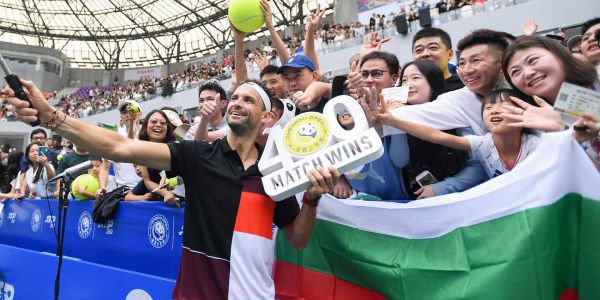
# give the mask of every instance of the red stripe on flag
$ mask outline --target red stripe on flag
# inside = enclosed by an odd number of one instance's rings
[[[572,288],[567,288],[561,295],[559,299],[560,300],[578,300],[580,299],[578,294],[576,290]]]
[[[385,297],[375,292],[338,278],[328,274],[318,272],[285,262],[277,260],[275,268],[274,277],[276,283],[276,298],[283,300],[294,299],[345,299],[371,299],[375,300],[386,299]]]
[[[257,235],[268,239],[272,239],[272,226],[275,207],[275,202],[266,196],[250,192],[242,192],[234,229],[234,231]]]

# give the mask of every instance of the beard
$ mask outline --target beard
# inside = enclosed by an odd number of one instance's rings
[[[230,117],[228,114],[227,119],[227,123],[231,131],[232,132],[237,136],[242,137],[246,136],[256,128],[258,122],[253,120],[248,116],[244,121],[234,123],[230,122]]]

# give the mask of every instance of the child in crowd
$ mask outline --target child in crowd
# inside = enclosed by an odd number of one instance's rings
[[[83,174],[78,176],[73,182],[72,191],[76,192],[77,199],[82,200],[86,200],[95,199],[95,193],[99,186],[98,175],[100,169],[102,164],[102,158],[96,155],[90,155],[89,159],[92,163],[92,167],[88,170],[87,174]]]
[[[152,200],[153,196],[147,189],[144,183],[144,180],[140,180],[140,181],[132,190],[128,191],[125,195],[124,200],[129,201],[147,201]],[[141,168],[139,165],[134,165],[135,170],[137,175],[141,177],[142,177],[142,173]]]
[[[395,118],[389,111],[386,104],[382,100],[382,107],[378,117],[383,123],[399,128],[416,137],[453,148],[463,150],[471,150],[474,156],[481,161],[488,175],[492,178],[510,171],[534,151],[540,139],[539,135],[525,128],[509,126],[509,121],[500,116],[506,110],[501,107],[507,105],[514,106],[510,98],[516,94],[511,90],[498,90],[485,97],[482,104],[482,116],[485,126],[488,131],[484,136],[457,136],[444,133],[431,127]],[[574,133],[579,142],[599,133],[594,119],[588,116],[580,121],[592,128],[593,133]]]

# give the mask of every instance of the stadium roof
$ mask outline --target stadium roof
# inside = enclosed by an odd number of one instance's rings
[[[202,1],[184,0],[6,0],[0,0],[0,40],[8,42],[48,47],[61,51],[70,59],[72,67],[98,68],[111,69],[129,67],[153,66],[194,59],[233,46],[228,20],[226,19],[229,0],[206,0]],[[331,9],[334,0],[271,0],[274,21],[280,28],[301,24],[307,12],[315,9],[318,1],[323,7]],[[268,35],[268,31],[254,33],[250,39]]]

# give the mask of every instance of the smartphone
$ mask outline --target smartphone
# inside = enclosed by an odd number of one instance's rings
[[[47,157],[48,155],[48,148],[45,146],[39,146],[38,155],[38,156],[42,156],[43,155]]]
[[[342,95],[348,95],[349,93],[347,88],[345,84],[343,83],[347,80],[347,76],[335,76],[333,79],[332,83],[332,87],[331,98],[333,98]]]
[[[422,187],[424,186],[433,184],[438,182],[431,172],[427,170],[426,170],[416,176],[416,182]]]
[[[0,56],[0,69],[4,72],[6,81],[9,86],[14,92],[16,98],[27,101],[29,104],[29,108],[33,107],[26,94],[23,88],[18,76],[12,73],[1,54]],[[36,121],[29,123],[32,126],[39,126],[40,124],[39,117]]]

